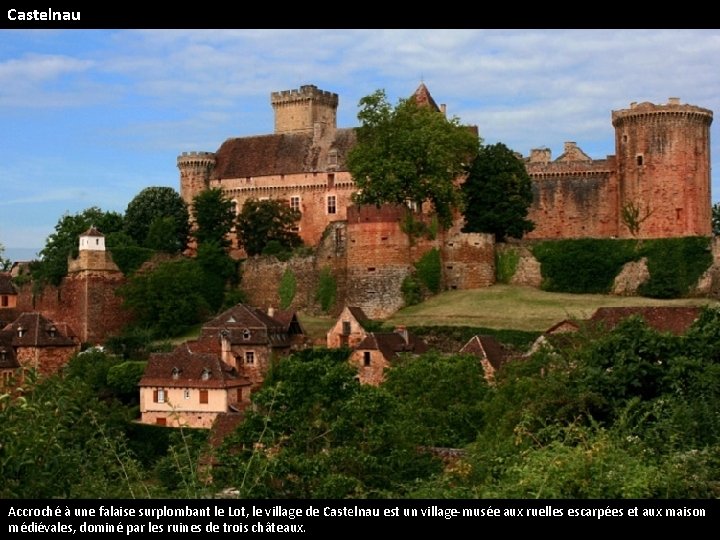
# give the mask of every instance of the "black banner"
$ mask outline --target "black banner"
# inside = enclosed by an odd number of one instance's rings
[[[126,536],[174,533],[228,535],[298,534],[316,536],[336,533],[340,530],[355,533],[400,531],[404,534],[461,534],[478,527],[498,525],[505,529],[555,527],[560,524],[582,527],[640,526],[646,530],[674,525],[700,527],[718,525],[720,503],[716,500],[412,500],[236,500],[223,499],[184,500],[2,500],[3,536],[42,533],[84,535],[110,534]]]

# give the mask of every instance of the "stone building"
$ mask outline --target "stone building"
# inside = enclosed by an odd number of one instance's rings
[[[617,154],[593,160],[573,142],[566,142],[563,154],[553,161],[549,149],[533,149],[525,162],[533,183],[534,198],[529,217],[537,226],[528,238],[545,239],[595,237],[603,238],[622,237],[663,238],[711,234],[710,163],[709,129],[713,118],[712,111],[671,98],[667,104],[632,103],[630,108],[611,112]],[[346,220],[355,186],[347,168],[346,158],[356,139],[354,129],[336,128],[336,113],[339,96],[307,84],[299,89],[272,93],[270,99],[275,115],[274,134],[227,139],[216,152],[189,152],[178,157],[181,193],[187,203],[203,189],[218,187],[240,207],[250,197],[282,199],[302,213],[298,232],[307,244],[316,246],[329,223]],[[417,101],[444,113],[445,107],[438,105],[422,83],[413,95]],[[627,226],[627,212],[635,215],[636,231]]]

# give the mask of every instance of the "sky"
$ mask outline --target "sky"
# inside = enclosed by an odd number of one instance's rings
[[[43,245],[64,213],[74,214],[92,206],[123,213],[134,196],[148,186],[170,186],[180,191],[176,157],[183,151],[215,151],[226,138],[272,133],[274,123],[269,93],[310,84],[339,94],[338,127],[356,127],[359,99],[383,88],[391,102],[410,96],[423,81],[438,104],[446,104],[448,116],[457,116],[463,124],[477,125],[485,144],[500,142],[527,156],[532,148],[546,147],[559,157],[565,141],[575,141],[591,158],[600,159],[615,153],[611,111],[628,108],[631,102],[666,103],[669,97],[720,112],[720,30],[462,29],[402,29],[90,30],[6,30],[0,30],[0,179],[0,242],[5,248],[5,256],[15,260],[31,258]],[[717,121],[711,128],[712,162],[720,156]],[[720,201],[720,175],[716,166],[712,178],[712,202]]]

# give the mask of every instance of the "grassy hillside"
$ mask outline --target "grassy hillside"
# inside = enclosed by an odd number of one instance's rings
[[[720,305],[719,301],[703,298],[662,300],[639,297],[623,297],[607,295],[551,293],[532,288],[508,285],[495,285],[488,288],[472,290],[459,290],[444,292],[420,304],[402,309],[387,320],[388,325],[403,324],[409,326],[465,326],[543,331],[562,319],[587,318],[599,307],[608,306],[671,306]]]

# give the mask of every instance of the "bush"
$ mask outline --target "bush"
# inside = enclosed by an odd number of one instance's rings
[[[436,294],[440,291],[442,272],[442,264],[439,249],[433,248],[422,256],[415,264],[416,273],[420,283],[432,293]]]
[[[642,243],[641,251],[648,259],[648,269],[650,273],[650,279],[639,287],[639,293],[645,296],[657,298],[674,298],[687,295],[691,288],[695,285],[702,274],[712,263],[712,257],[709,237],[689,237],[646,241]]]
[[[401,291],[406,306],[409,306],[419,304],[423,299],[423,295],[421,286],[418,280],[412,275],[407,275],[404,279],[401,285]]]
[[[501,250],[496,248],[495,253],[496,277],[497,282],[506,284],[510,282],[516,271],[520,258],[519,250],[512,248]]]
[[[289,308],[295,296],[297,287],[297,281],[294,274],[288,266],[283,274],[279,286],[278,292],[280,299],[280,305],[281,309],[285,309]]]
[[[316,301],[318,301],[323,311],[328,312],[335,302],[337,285],[335,278],[328,267],[324,267],[320,272],[316,294]]]

